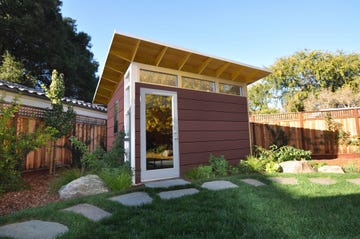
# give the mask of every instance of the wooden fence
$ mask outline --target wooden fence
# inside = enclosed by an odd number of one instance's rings
[[[314,112],[290,113],[286,113],[266,115],[250,115],[250,136],[252,144],[267,148],[272,144],[282,145],[287,144],[299,148],[312,151],[313,158],[325,159],[329,158],[354,157],[360,157],[360,146],[358,145],[360,134],[360,108],[334,110]],[[337,124],[337,131],[330,127]],[[341,134],[346,133],[346,135]]]
[[[76,122],[73,129],[72,135],[76,136],[80,140],[88,145],[89,145],[90,150],[94,150],[98,144],[106,150],[106,120],[78,115],[76,117]],[[43,109],[31,107],[21,106],[16,119],[17,132],[34,132],[36,128],[43,124]],[[32,170],[45,168],[49,168],[49,153],[50,141],[48,145],[33,151],[28,154],[26,159],[24,162],[24,170]],[[70,165],[72,162],[72,156],[70,142],[64,137],[56,141],[55,153],[56,157],[56,165]]]

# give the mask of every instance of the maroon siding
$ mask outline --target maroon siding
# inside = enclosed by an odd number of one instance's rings
[[[117,100],[118,102],[118,132],[124,129],[124,111],[123,113],[124,106],[124,82],[125,81],[121,80],[116,89],[112,97],[107,106],[107,149],[111,148],[112,145],[116,135],[114,133],[114,104]]]
[[[238,163],[239,161],[250,153],[249,130],[247,100],[243,97],[212,93],[169,87],[158,86],[141,83],[136,83],[136,109],[135,113],[136,123],[136,144],[135,148],[136,152],[136,181],[140,182],[140,92],[140,88],[151,88],[163,90],[176,91],[178,98],[178,113],[180,168],[180,174],[183,175],[186,170],[192,167],[202,164],[208,164],[210,154],[219,155],[223,155],[232,164]]]

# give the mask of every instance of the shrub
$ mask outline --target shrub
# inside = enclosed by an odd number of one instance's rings
[[[215,175],[211,166],[197,166],[199,167],[195,167],[186,172],[185,175],[186,177],[193,180],[202,179],[206,179],[213,178]]]
[[[109,187],[113,190],[120,190],[128,188],[132,185],[132,173],[130,165],[126,162],[121,166],[114,168],[103,168],[99,174],[99,175]]]
[[[115,139],[115,140],[110,150],[109,151],[104,153],[103,158],[105,166],[106,167],[116,167],[122,165],[124,162],[124,142],[125,132],[123,131],[121,131]]]
[[[264,173],[262,172],[272,173],[280,171],[280,167],[279,163],[286,161],[293,160],[311,160],[311,152],[295,148],[291,146],[283,146],[279,148],[275,145],[271,145],[268,150],[261,147],[255,146],[254,151],[254,155],[247,157],[246,161],[241,160],[239,166],[239,171],[245,173],[253,172],[257,172]]]
[[[81,161],[81,173],[84,174],[85,170],[89,170],[98,171],[102,166],[102,162],[99,160],[101,159],[104,152],[100,147],[97,147],[95,151],[91,152],[89,150],[87,145],[76,138],[77,137],[72,136],[70,138],[71,143],[74,148],[80,152],[81,156],[80,163]]]
[[[257,171],[253,169],[249,164],[247,160],[252,156],[248,156],[246,160],[240,160],[238,167],[238,172],[241,173],[252,173]]]
[[[67,169],[61,172],[51,181],[50,186],[52,192],[58,192],[63,185],[65,185],[78,178],[81,176],[81,173],[79,169]]]
[[[51,128],[47,128],[39,127],[35,132],[31,133],[17,132],[15,125],[17,123],[15,117],[20,107],[15,99],[10,105],[4,105],[3,99],[0,99],[0,156],[0,191],[9,191],[17,188],[19,183],[21,183],[21,173],[24,160],[29,152],[46,144],[51,137],[51,134],[55,131]]]
[[[360,172],[358,167],[356,166],[355,162],[349,162],[348,164],[344,166],[344,171],[347,173],[358,173]]]
[[[228,169],[228,161],[226,160],[225,159],[223,155],[217,157],[211,154],[210,153],[210,157],[209,161],[210,165],[215,173],[217,175],[221,176],[225,176],[229,173],[227,171]]]

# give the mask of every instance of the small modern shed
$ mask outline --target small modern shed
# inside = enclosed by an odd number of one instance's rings
[[[208,163],[210,154],[223,155],[231,164],[235,164],[250,153],[248,108],[247,103],[247,85],[267,76],[270,72],[266,70],[233,61],[223,59],[172,46],[122,34],[115,33],[112,40],[102,74],[98,83],[93,102],[107,105],[107,146],[111,146],[115,137],[123,129],[125,133],[125,159],[129,160],[134,171],[134,182],[138,183],[153,180],[179,177],[188,169],[195,166]]]

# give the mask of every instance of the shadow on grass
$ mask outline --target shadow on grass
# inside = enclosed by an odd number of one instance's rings
[[[126,207],[106,199],[111,196],[122,194],[123,192],[112,193],[51,204],[41,208],[25,210],[15,214],[0,218],[0,224],[21,220],[38,219],[57,221],[66,225],[70,228],[70,232],[59,238],[359,238],[360,232],[360,186],[351,184],[345,181],[347,176],[324,176],[329,177],[335,177],[337,184],[327,186],[310,183],[307,176],[296,176],[300,184],[291,186],[274,183],[263,175],[248,175],[223,178],[237,184],[240,188],[217,191],[211,191],[204,189],[200,189],[201,181],[194,183],[195,187],[201,190],[199,194],[171,200],[162,200],[157,196],[158,190],[147,190],[149,194],[154,198],[154,203],[140,207]],[[81,216],[60,211],[58,210],[81,202],[88,202],[100,207],[112,213],[114,215],[97,223],[92,222]],[[268,185],[260,187],[254,187],[241,182],[241,178],[249,177],[261,180]],[[145,190],[147,189],[139,188],[136,190]]]

